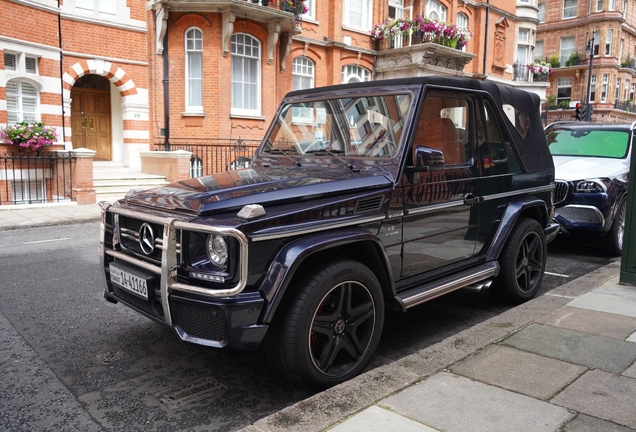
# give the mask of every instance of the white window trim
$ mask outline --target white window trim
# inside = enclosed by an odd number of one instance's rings
[[[537,19],[538,17],[540,23],[545,23],[546,7],[546,3],[545,1],[544,2],[540,2],[537,6],[539,10],[538,9]],[[543,5],[543,7],[542,8],[539,6]]]
[[[602,88],[601,93],[601,102],[606,102],[607,100],[608,87],[609,79],[609,74],[603,74]]]
[[[262,119],[261,112],[261,103],[262,99],[261,95],[262,91],[262,60],[261,60],[263,52],[262,48],[262,44],[260,40],[254,36],[248,33],[236,33],[231,37],[242,34],[251,38],[258,42],[259,53],[259,57],[245,56],[240,57],[255,59],[258,61],[256,84],[257,82],[257,92],[256,90],[257,99],[256,104],[257,108],[252,110],[253,109],[235,108],[233,105],[233,99],[231,102],[231,116],[239,118],[253,118]],[[233,76],[231,71],[231,84],[233,87]]]
[[[612,47],[613,39],[613,29],[607,29],[606,34],[605,54],[603,55],[607,56],[611,56]]]
[[[596,0],[596,12],[598,12],[602,11],[602,0]]]
[[[29,114],[34,114],[34,120],[25,120],[28,121],[41,121],[40,98],[40,94],[41,90],[40,86],[35,83],[31,80],[17,77],[10,80],[15,81],[17,92],[16,94],[10,93],[6,88],[7,104],[9,96],[13,96],[17,97],[17,123],[25,121],[23,103],[24,96],[22,94],[22,81],[27,83],[35,88],[36,96],[34,97],[27,97],[35,100],[35,112]],[[6,106],[8,116],[8,105],[7,108]]]
[[[342,79],[342,83],[347,83],[353,77],[358,77],[360,82],[371,81],[371,71],[361,66],[355,65],[346,65],[342,67],[342,73],[343,77]],[[369,79],[367,80],[364,79],[364,76],[357,72],[367,72]],[[344,76],[344,73],[347,70],[353,71]],[[353,73],[354,70],[356,73]]]
[[[197,50],[189,50],[187,46],[188,42],[188,33],[193,30],[199,31],[201,35],[201,41],[202,47],[200,52],[201,52],[202,61],[201,68],[202,81],[201,85],[203,88],[203,33],[201,29],[197,27],[188,27],[184,33],[185,66],[184,74],[185,80],[185,112],[190,113],[203,113],[204,110],[202,105],[189,105],[190,85],[189,56],[189,51],[199,51]],[[202,95],[202,101],[203,99],[203,93]]]
[[[573,19],[577,17],[578,4],[578,0],[574,2],[576,4],[572,7],[568,7],[567,11],[572,10],[574,10],[574,15],[572,16],[565,16],[566,11],[565,2],[569,0],[563,0],[562,15],[562,19]]]
[[[365,32],[371,30],[372,26],[372,20],[373,0],[363,0],[365,4],[364,3],[362,14],[362,26],[358,27],[352,23],[348,22],[348,16],[350,0],[343,0],[343,27],[354,30],[361,31]]]
[[[302,15],[304,21],[305,20],[316,21],[316,0],[305,0],[305,3],[308,9],[307,13],[306,13]]]
[[[567,36],[565,37],[561,37],[560,42],[560,46],[559,55],[561,59],[563,59],[567,60],[572,53],[576,52],[575,50],[576,42],[576,38],[573,36]],[[566,55],[563,54],[563,41],[566,40],[571,40],[573,41],[572,46],[572,51],[570,54]]]
[[[440,14],[439,21],[444,22],[447,20],[448,8],[437,0],[427,0],[425,4],[426,12],[426,17],[431,20],[430,15],[433,12],[437,12],[439,16]],[[429,3],[433,3],[437,5],[437,9],[428,11],[428,5]]]

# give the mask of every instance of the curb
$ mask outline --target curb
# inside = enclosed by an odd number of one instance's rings
[[[540,317],[566,304],[572,300],[596,288],[616,276],[620,270],[620,263],[616,262],[607,265],[588,274],[560,286],[541,296],[498,315],[424,349],[394,362],[366,372],[351,380],[322,392],[257,421],[252,425],[240,430],[240,432],[318,432],[335,425],[389,396],[415,384],[524,328]]]

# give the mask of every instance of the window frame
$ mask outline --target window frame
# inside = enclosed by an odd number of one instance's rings
[[[557,101],[556,99],[557,106],[560,106],[561,102],[567,100],[570,104],[572,95],[572,81],[573,81],[571,77],[563,77],[557,79]],[[568,96],[563,96],[559,95],[561,89],[569,89]],[[568,84],[562,84],[567,83]]]
[[[203,112],[203,33],[201,29],[197,27],[188,27],[184,33],[185,66],[185,109],[187,113]],[[196,79],[199,81],[200,93],[200,105],[191,104],[191,87]],[[200,60],[199,66],[200,68],[199,72],[200,78],[191,77],[191,58],[197,52]],[[201,38],[196,38],[189,35],[192,32],[198,32]],[[194,42],[194,47],[190,50],[189,45],[190,40]],[[199,41],[201,46],[200,49],[196,49],[196,42]]]
[[[6,86],[7,124],[15,124],[24,121],[40,121],[40,89],[28,79],[14,78],[7,81]],[[29,118],[25,118],[24,104],[25,98],[34,101],[34,111],[28,111],[27,113],[33,115]],[[34,90],[35,96],[25,95],[23,89],[23,85],[31,86]],[[16,111],[10,111],[10,98],[15,98]],[[16,91],[14,94],[12,88],[10,91],[10,84],[14,83],[16,84]],[[11,113],[15,113],[16,121],[12,121],[11,117]]]
[[[609,81],[609,74],[603,74],[602,88],[601,93],[601,102],[607,102],[608,87]]]
[[[349,83],[351,78],[356,77],[360,80],[358,81],[352,81],[355,82],[362,82],[371,81],[371,71],[368,69],[358,65],[352,64],[342,66],[342,83]],[[347,74],[344,74],[347,70],[351,71]],[[368,75],[368,79],[365,79],[365,75],[369,74]],[[362,74],[358,73],[362,71]]]
[[[611,56],[611,52],[613,40],[613,29],[608,29],[606,30],[605,51],[605,56]]]
[[[305,0],[305,4],[308,10],[307,13],[306,13],[302,15],[303,19],[316,20],[316,0]]]
[[[436,20],[443,22],[446,22],[447,12],[448,14],[448,8],[444,5],[436,0],[427,0],[425,5],[426,15],[427,19],[436,19],[429,16],[434,12],[440,16]],[[429,10],[429,5],[431,6],[431,10]],[[436,6],[433,9],[432,6]]]
[[[353,30],[367,31],[371,30],[372,26],[371,19],[372,21],[373,0],[343,0],[343,25],[348,28],[355,29]],[[360,20],[361,22],[359,26],[351,19],[351,13],[357,13],[357,11],[352,11],[352,6],[356,2],[360,3],[362,9],[360,12]]]
[[[539,2],[537,8],[538,6],[538,11],[537,18],[539,19],[539,23],[545,23],[546,11],[546,2]]]
[[[567,60],[568,58],[569,60],[570,55],[575,52],[576,44],[576,37],[574,36],[566,36],[560,38],[560,46],[559,55],[562,62]],[[571,41],[571,47],[568,47],[566,51],[564,51],[564,41]],[[568,54],[564,54],[564,52],[566,53]]]
[[[592,74],[591,76],[590,83],[590,103],[595,102],[596,96],[596,92],[597,78],[596,74]]]
[[[234,33],[231,38],[231,53],[232,57],[239,57],[243,59],[242,64],[242,78],[244,75],[246,61],[250,61],[255,63],[255,68],[257,72],[257,76],[254,83],[243,81],[235,81],[234,59],[232,59],[231,72],[231,115],[250,116],[261,116],[262,68],[262,62],[261,58],[263,53],[262,48],[262,44],[260,40],[254,36],[248,33]],[[234,52],[235,46],[239,45],[234,39],[239,36],[247,37],[256,42],[256,45],[250,45],[250,52],[256,47],[258,50],[258,56],[239,54]],[[245,108],[245,94],[244,92],[246,84],[256,84],[256,93],[255,109]],[[236,99],[234,93],[234,85],[238,82],[242,83],[242,95],[241,106],[235,106]],[[245,38],[243,44],[245,46]]]
[[[571,19],[576,18],[577,14],[578,1],[576,0],[563,0],[562,20],[563,19]]]

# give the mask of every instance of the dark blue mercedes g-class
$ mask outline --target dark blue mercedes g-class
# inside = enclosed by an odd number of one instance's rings
[[[539,97],[528,93],[477,80],[428,77],[399,80],[367,82],[292,92],[285,97],[253,159],[252,167],[174,183],[154,190],[133,193],[113,204],[102,202],[100,254],[107,301],[122,303],[158,322],[173,328],[182,340],[225,350],[254,350],[262,343],[271,361],[293,382],[322,389],[349,379],[361,371],[373,355],[381,335],[386,307],[405,310],[441,295],[464,287],[483,288],[506,300],[519,303],[532,298],[540,287],[546,263],[546,243],[559,229],[553,223],[554,168],[539,116]]]

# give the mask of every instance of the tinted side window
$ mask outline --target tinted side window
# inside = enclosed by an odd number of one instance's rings
[[[478,110],[477,133],[479,158],[480,158],[482,169],[484,175],[499,174],[521,172],[521,168],[508,140],[502,132],[502,126],[501,122],[492,106],[488,101],[484,101],[483,108],[483,116],[481,110]]]
[[[469,148],[469,129],[471,112],[468,100],[453,94],[446,95],[442,92],[432,92],[426,96],[418,125],[415,141],[416,145],[430,147],[442,151],[444,158],[444,165],[466,164],[470,159]]]

